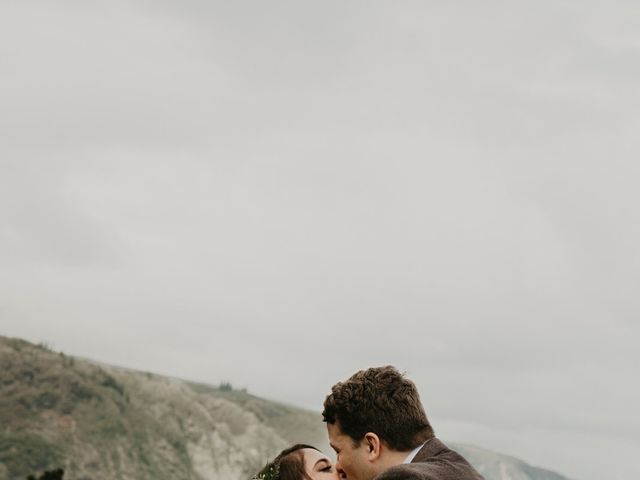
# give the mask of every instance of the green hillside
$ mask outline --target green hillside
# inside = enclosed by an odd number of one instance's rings
[[[325,446],[324,429],[319,415],[257,398],[245,392],[214,388],[151,374],[125,370],[81,360],[18,339],[0,338],[0,480],[24,479],[30,473],[62,467],[68,480],[81,479],[238,479],[247,477],[278,451],[294,441],[306,441]]]
[[[47,347],[0,336],[0,480],[24,480],[29,476],[63,467],[65,480],[240,480],[248,478],[284,447],[300,442],[313,444],[329,453],[324,424],[318,414],[259,398],[225,384],[218,388],[167,377],[109,366],[56,353]],[[530,466],[520,460],[471,446],[454,446],[489,480],[567,480],[557,473]]]

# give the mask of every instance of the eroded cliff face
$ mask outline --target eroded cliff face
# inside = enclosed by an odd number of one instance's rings
[[[300,435],[315,439],[324,435],[320,416],[282,405],[272,404],[243,392],[226,391],[151,374],[124,370],[66,356],[20,340],[0,338],[0,383],[2,390],[0,401],[0,479],[23,479],[30,473],[60,467],[65,468],[65,479],[161,479],[228,480],[247,478],[269,458],[292,441],[284,432],[292,427],[287,422],[304,417],[307,425],[316,425]],[[276,429],[276,423],[288,427]]]
[[[268,401],[229,387],[219,388],[105,365],[64,355],[22,340],[0,337],[0,480],[23,480],[30,474],[63,467],[66,480],[246,480],[280,450],[294,443],[310,443],[328,452],[325,428],[319,414]],[[533,467],[519,460],[475,447],[450,445],[458,450],[489,480],[568,480],[557,473]]]

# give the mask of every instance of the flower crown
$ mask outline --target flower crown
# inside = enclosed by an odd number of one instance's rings
[[[279,463],[278,464],[270,465],[266,471],[256,475],[251,480],[279,480],[279,476],[280,472]]]

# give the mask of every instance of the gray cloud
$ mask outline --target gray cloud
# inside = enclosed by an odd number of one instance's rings
[[[395,363],[417,381],[437,430],[447,439],[481,444],[585,480],[602,478],[604,470],[621,479],[637,476],[637,468],[603,460],[638,446],[640,425],[631,413],[638,403],[637,300],[639,228],[634,216],[637,203],[638,49],[634,3],[529,5],[418,3],[217,3],[192,1],[177,6],[137,3],[99,5],[6,3],[0,9],[2,44],[0,133],[0,311],[3,333],[47,341],[66,351],[123,365],[211,382],[230,381],[265,396],[317,409],[330,386],[358,369],[377,364]]]

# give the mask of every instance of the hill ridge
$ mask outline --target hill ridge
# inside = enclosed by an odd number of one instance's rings
[[[0,442],[0,480],[24,480],[28,475],[61,467],[65,469],[65,480],[111,479],[238,480],[248,478],[281,449],[293,443],[311,443],[328,452],[325,429],[319,414],[285,404],[264,399],[225,384],[217,387],[204,383],[116,366],[64,354],[44,344],[36,345],[21,339],[0,336]],[[461,451],[488,480],[568,480],[559,474],[530,466],[523,461],[471,446],[460,445]]]

